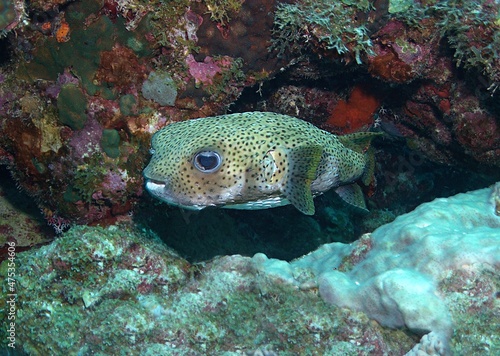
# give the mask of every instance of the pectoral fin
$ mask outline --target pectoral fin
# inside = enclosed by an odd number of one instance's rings
[[[286,174],[284,175],[281,187],[281,191],[285,198],[300,211],[307,215],[313,215],[315,211],[312,193],[311,192],[311,184],[316,176],[316,171],[320,162],[323,149],[320,145],[311,145],[292,148],[279,148],[274,151],[283,161],[286,168]]]

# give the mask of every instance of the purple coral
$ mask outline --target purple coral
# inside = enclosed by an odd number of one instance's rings
[[[50,97],[55,99],[58,96],[62,86],[66,84],[73,84],[78,86],[79,84],[79,79],[74,76],[68,69],[65,69],[64,72],[59,74],[56,83],[50,86],[46,89],[46,94]]]
[[[222,72],[222,70],[216,62],[209,56],[205,57],[204,62],[197,62],[192,54],[186,57],[186,63],[188,66],[190,75],[195,79],[196,85],[205,84],[212,84],[215,75]]]
[[[94,153],[100,151],[100,142],[102,135],[102,128],[100,124],[94,119],[89,118],[86,123],[83,129],[76,131],[69,141],[69,145],[72,149],[72,154],[74,158],[78,161],[86,157],[90,156]]]
[[[127,185],[126,180],[126,172],[118,172],[110,171],[106,176],[103,181],[102,186],[105,190],[112,192],[120,192],[125,190]]]

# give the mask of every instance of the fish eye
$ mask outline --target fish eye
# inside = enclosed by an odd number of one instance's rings
[[[212,151],[201,151],[194,155],[193,163],[196,169],[197,169],[201,172],[206,173],[211,173],[215,171],[220,167],[222,162],[222,158],[218,152]]]
[[[149,151],[150,154],[153,155],[155,154],[155,150],[152,148],[150,148]]]

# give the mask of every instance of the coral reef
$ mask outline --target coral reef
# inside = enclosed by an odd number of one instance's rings
[[[323,53],[330,51],[330,55],[337,55],[347,62],[354,60],[360,65],[365,56],[372,53],[372,42],[370,38],[368,28],[381,19],[388,2],[378,1],[376,5],[372,1],[349,2],[314,1],[304,0],[292,4],[282,3],[278,5],[275,16],[273,47],[282,55],[289,51],[293,52],[304,50],[303,44],[311,42],[312,49]],[[378,8],[383,11],[374,10]]]
[[[8,32],[21,27],[27,24],[26,17],[27,17],[26,12],[25,2],[21,0],[16,0],[12,1],[8,0],[3,0],[0,4],[0,38],[6,36]]]
[[[175,84],[173,80],[169,74],[165,73],[151,72],[149,75],[147,80],[143,83],[141,91],[145,99],[150,99],[154,101],[162,106],[174,106],[177,95],[177,89]]]
[[[312,354],[499,354],[499,304],[500,186],[433,201],[376,229],[425,201],[489,185],[500,179],[499,2],[488,0],[376,1],[180,0],[172,1],[116,0],[0,0],[0,158],[2,183],[12,177],[12,187],[0,190],[0,258],[16,244],[17,341],[20,349],[31,354]],[[271,111],[299,117],[336,134],[370,130],[384,132],[383,138],[375,143],[375,178],[365,190],[371,215],[355,215],[328,193],[316,199],[317,211],[313,217],[302,216],[287,206],[276,211],[224,212],[213,209],[196,214],[159,205],[144,193],[142,172],[148,161],[151,135],[168,123],[201,117],[254,110]],[[29,195],[31,210],[18,203],[17,188]],[[9,312],[4,285],[0,302],[0,319]],[[48,243],[56,233],[61,235],[50,244],[23,252],[32,245]],[[8,261],[0,265],[3,281],[8,275]],[[6,329],[0,330],[4,347]]]
[[[161,2],[91,0],[86,2],[60,1],[30,2],[30,26],[16,28],[16,35],[8,35],[13,65],[2,65],[0,77],[0,132],[4,133],[0,145],[13,159],[7,162],[15,180],[35,201],[44,212],[48,222],[59,221],[58,226],[67,226],[72,223],[110,222],[132,209],[142,191],[141,171],[145,164],[151,135],[169,120],[179,120],[218,113],[238,97],[245,85],[255,84],[255,74],[242,72],[243,61],[238,57],[212,50],[200,59],[197,52],[204,52],[202,39],[197,47],[197,31],[202,24],[221,25],[221,15],[228,31],[245,7],[239,2],[197,4],[190,10],[187,1],[179,2],[174,6]],[[105,185],[106,177],[114,176],[119,171],[123,185],[117,192],[114,185]],[[15,2],[6,7],[6,23],[13,20]],[[263,49],[266,40],[258,38]],[[255,15],[246,13],[248,21]],[[201,29],[198,37],[206,37]],[[258,73],[263,68],[257,67],[253,70]]]
[[[500,183],[496,183],[493,189],[491,194],[490,201],[496,215],[500,216]]]
[[[106,228],[74,227],[50,245],[28,254],[19,254],[16,260],[18,268],[18,317],[16,321],[18,347],[32,355],[48,353],[115,353],[166,354],[172,353],[217,354],[225,352],[243,354],[261,348],[281,354],[305,354],[316,352],[324,354],[386,352],[399,354],[412,346],[412,339],[398,331],[387,331],[369,320],[361,313],[331,307],[323,302],[314,290],[299,290],[291,285],[276,285],[272,279],[257,271],[251,258],[237,255],[216,258],[212,261],[194,265],[190,265],[150,235],[138,233],[122,226]]]
[[[383,325],[407,328],[418,335],[425,335],[409,354],[418,354],[427,349],[429,354],[446,355],[460,353],[498,352],[498,338],[485,320],[498,319],[498,270],[500,266],[500,221],[489,199],[494,187],[446,198],[442,198],[420,206],[412,212],[398,217],[394,222],[383,226],[350,245],[340,244],[325,245],[314,252],[290,263],[271,259],[262,254],[253,257],[261,270],[281,280],[299,286],[316,284],[297,277],[312,272],[317,278],[317,284],[321,297],[327,302],[337,306],[362,311]],[[485,342],[487,349],[483,351],[483,337],[490,338]],[[474,332],[464,332],[474,324]],[[470,324],[460,324],[465,320],[471,320]],[[455,304],[460,299],[460,308]]]
[[[405,137],[411,138],[410,143],[431,160],[439,163],[454,164],[458,162],[465,162],[472,166],[482,163],[491,166],[500,166],[500,160],[500,127],[495,107],[485,108],[483,102],[477,98],[463,82],[457,80],[453,86],[433,84],[427,84],[420,86],[413,96],[404,104],[404,109],[398,119],[392,121]]]
[[[21,188],[30,195],[52,225],[65,226],[75,223],[106,223],[120,218],[116,214],[137,205],[142,193],[142,170],[147,160],[151,134],[169,122],[226,113],[229,108],[235,111],[275,111],[299,117],[337,134],[370,129],[384,131],[391,137],[395,152],[408,149],[423,153],[428,161],[478,171],[479,166],[489,172],[500,164],[498,111],[494,92],[498,64],[495,54],[498,5],[481,0],[475,11],[470,3],[439,1],[426,6],[384,0],[356,2],[298,1],[291,3],[272,0],[244,1],[143,1],[139,0],[33,1],[26,3],[17,1],[5,2],[4,16],[0,18],[6,36],[0,43],[6,56],[0,64],[0,145],[10,171]],[[118,173],[126,186],[115,192],[112,185],[103,186],[105,179]],[[374,183],[366,193],[373,196],[385,186]],[[395,166],[388,160],[376,168],[384,170]],[[407,193],[422,196],[415,187]],[[388,189],[393,196],[383,200],[394,199],[398,191]],[[481,73],[476,79],[464,76],[463,68],[469,76]]]
[[[500,57],[498,51],[500,47],[500,37],[498,33],[500,26],[500,22],[498,17],[499,9],[498,2],[486,0],[467,1],[456,0],[452,1],[438,1],[429,9],[438,19],[437,25],[441,32],[447,37],[451,47],[455,50],[454,57],[458,65],[484,73],[487,79],[490,90],[494,91],[500,86]]]
[[[438,34],[437,30],[431,24],[427,24],[425,29],[407,26],[402,22],[395,19],[392,19],[374,35],[375,39],[372,54],[368,56],[369,70],[370,74],[385,81],[393,83],[408,83],[418,78],[426,78],[431,77],[439,59],[438,52],[438,43],[441,38]],[[440,75],[447,74],[445,72]]]
[[[80,89],[75,85],[71,84],[67,84],[62,86],[57,98],[57,104],[59,121],[63,124],[68,126],[74,130],[79,130],[83,128],[87,120],[86,110],[87,108],[87,99]]]
[[[425,6],[409,1],[282,1],[174,1],[111,0],[67,1],[22,1],[4,1],[0,70],[0,163],[7,166],[16,184],[24,191],[58,234],[75,224],[113,224],[134,215],[140,226],[153,229],[170,245],[192,261],[208,260],[215,255],[264,252],[269,256],[289,260],[331,241],[348,242],[427,200],[485,186],[499,179],[500,151],[498,72],[498,2],[433,1]],[[170,122],[221,114],[228,112],[263,110],[298,116],[338,135],[363,130],[384,131],[384,136],[376,145],[375,179],[365,190],[371,215],[357,216],[329,196],[317,198],[317,214],[312,218],[300,218],[287,208],[273,213],[208,211],[197,216],[155,204],[143,192],[142,171],[148,160],[151,134]]]
[[[150,233],[136,230],[127,223],[106,228],[84,226],[74,227],[46,247],[17,254],[16,346],[30,354],[63,353],[82,353],[199,354],[250,354],[264,350],[278,354],[387,354],[430,355],[498,353],[498,326],[490,321],[498,319],[498,270],[500,266],[500,219],[494,212],[489,188],[428,203],[350,244],[327,244],[310,254],[289,263],[257,254],[252,258],[239,255],[218,257],[198,264],[189,264]],[[0,268],[3,277],[6,273],[6,260]],[[411,333],[385,328],[407,328]],[[7,313],[2,303],[0,313]]]

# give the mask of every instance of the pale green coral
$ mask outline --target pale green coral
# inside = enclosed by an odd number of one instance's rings
[[[177,87],[172,77],[168,73],[159,71],[155,71],[150,73],[147,80],[143,83],[142,90],[142,94],[146,99],[150,99],[154,101],[163,106],[174,106],[177,95]]]
[[[237,13],[241,8],[244,0],[205,0],[205,3],[209,11],[212,20],[220,23],[225,24],[229,22],[230,20],[231,13]]]
[[[361,54],[366,53],[372,54],[372,44],[365,24],[359,23],[355,20],[357,12],[367,12],[371,10],[371,3],[367,1],[353,1],[347,0],[341,1],[319,0],[321,1],[306,0],[291,4],[279,3],[275,15],[275,24],[271,49],[276,49],[281,56],[286,50],[299,51],[301,47],[306,47],[310,41],[319,41],[319,45],[329,50],[335,50],[339,55],[352,54],[358,64],[362,63]]]
[[[389,2],[389,10],[388,10],[390,14],[393,14],[401,12],[406,11],[412,7],[415,6],[415,2],[412,0],[393,0]]]

